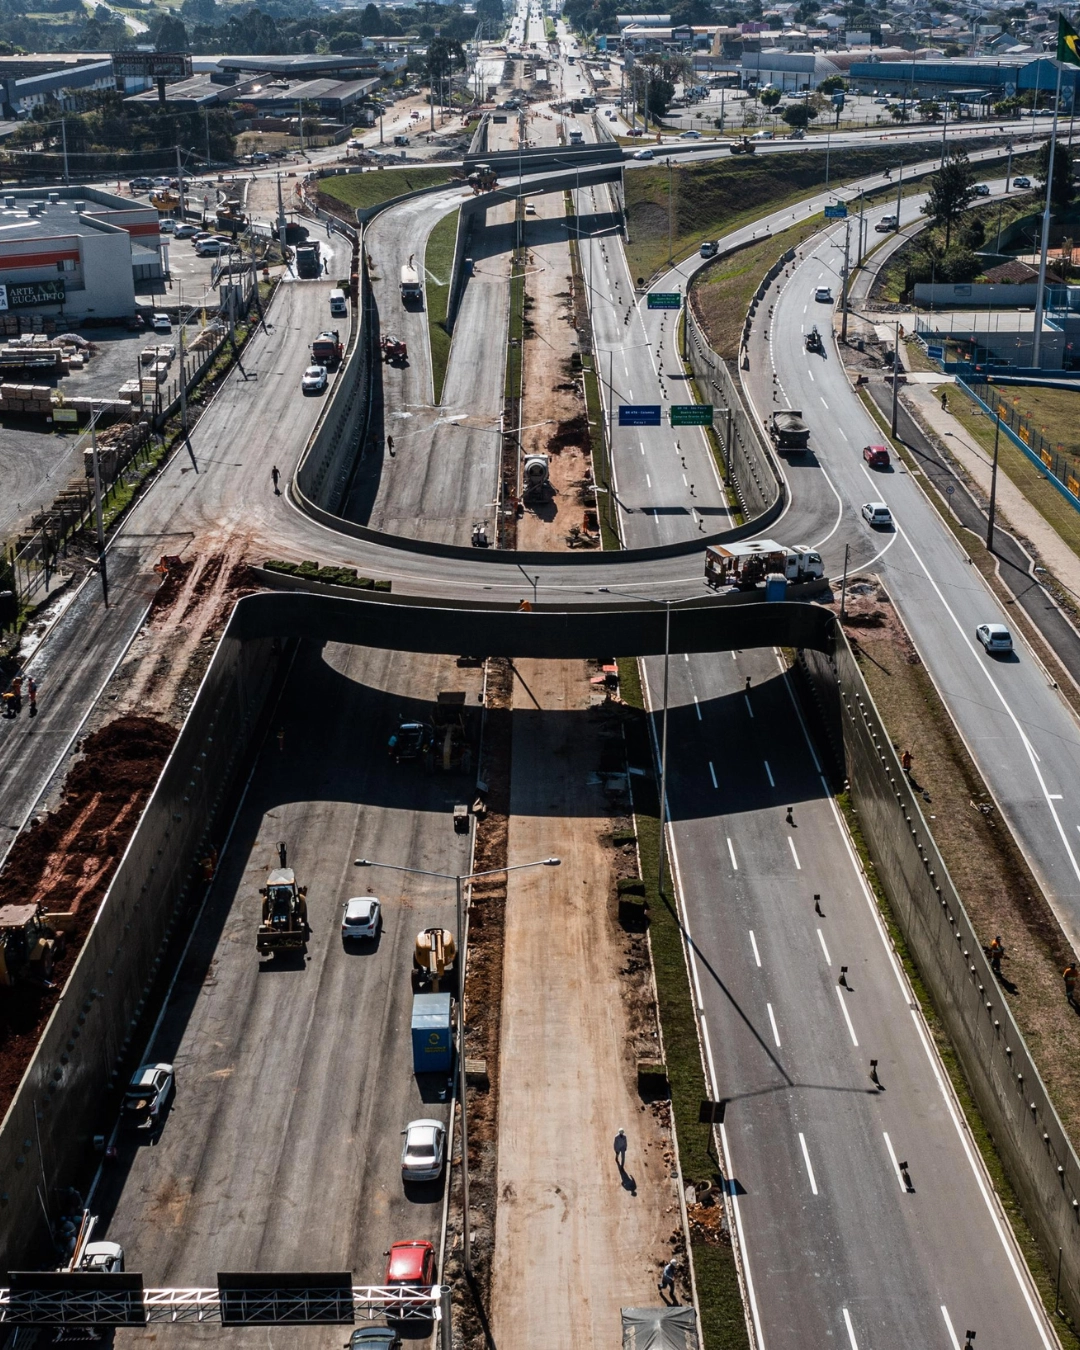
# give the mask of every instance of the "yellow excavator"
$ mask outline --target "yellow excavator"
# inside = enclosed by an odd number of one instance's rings
[[[62,914],[52,915],[46,913],[42,905],[33,903],[12,903],[0,907],[0,986],[9,987],[29,979],[47,983],[51,982],[55,960],[62,954],[64,940],[61,924],[72,916]]]

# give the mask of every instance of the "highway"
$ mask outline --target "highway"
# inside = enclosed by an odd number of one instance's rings
[[[118,1159],[106,1164],[93,1200],[95,1211],[150,1284],[206,1285],[222,1270],[353,1270],[358,1283],[381,1284],[388,1244],[396,1239],[425,1238],[440,1245],[443,1183],[401,1184],[401,1130],[416,1117],[449,1119],[446,1079],[413,1076],[410,1034],[412,949],[416,931],[435,922],[454,928],[454,886],[353,866],[356,856],[442,871],[469,870],[470,840],[453,832],[452,805],[472,784],[456,774],[427,776],[419,763],[392,764],[384,746],[401,713],[417,715],[442,687],[465,689],[475,707],[481,672],[457,670],[450,658],[412,657],[407,663],[391,652],[307,645],[298,654],[220,859],[217,878],[144,1057],[176,1065],[177,1095],[154,1146],[120,1137]],[[305,961],[260,959],[254,948],[260,897],[279,839],[288,842],[288,861],[307,890],[312,937]],[[379,942],[343,945],[338,927],[346,898],[373,893],[383,901],[384,925]],[[293,1332],[294,1344],[326,1350],[342,1345],[342,1328],[314,1327]],[[230,1333],[242,1347],[266,1346],[266,1330]],[[220,1328],[185,1332],[192,1341],[220,1337]],[[120,1333],[117,1345],[142,1343],[142,1333]]]

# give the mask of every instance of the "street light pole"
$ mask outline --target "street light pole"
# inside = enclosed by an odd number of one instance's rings
[[[667,763],[670,637],[671,599],[665,602],[665,639],[662,728],[660,803],[660,833],[658,879],[658,894],[663,897],[666,818],[666,785]]]
[[[353,860],[356,867],[373,867],[442,880],[455,882],[456,909],[458,990],[456,1020],[458,1040],[458,1068],[460,1112],[463,1218],[463,1262],[466,1275],[472,1275],[469,1207],[468,1142],[466,1094],[464,999],[465,967],[466,963],[463,884],[495,875],[542,866],[559,866],[562,860],[556,856],[544,859],[466,874],[452,874],[381,862],[364,858]]]
[[[996,488],[998,468],[999,439],[1001,423],[1000,407],[995,399],[995,432],[987,528],[986,545],[988,552],[992,552],[995,523],[996,505]]]
[[[899,320],[897,320],[895,330],[891,414],[891,436],[895,439],[897,432],[898,396],[898,376],[900,360],[899,349]]]

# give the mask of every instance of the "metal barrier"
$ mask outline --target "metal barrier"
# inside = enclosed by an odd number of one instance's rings
[[[1076,509],[1080,511],[1080,458],[1065,452],[1062,444],[1053,445],[1032,425],[1031,421],[1003,398],[1001,389],[994,384],[958,377],[956,381],[991,417],[1000,416],[1003,430],[1007,432],[1009,439],[1041,469],[1045,469],[1054,485]]]

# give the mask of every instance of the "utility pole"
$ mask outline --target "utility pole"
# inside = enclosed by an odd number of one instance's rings
[[[302,158],[306,158],[304,138],[303,111],[303,99],[298,99],[298,109],[299,115],[298,120],[299,142],[299,151]]]
[[[177,173],[179,204],[179,213],[181,221],[185,218],[184,199],[184,186],[181,153],[179,145],[176,145],[176,151]]]
[[[668,261],[669,269],[673,264],[673,210],[672,187],[672,162],[669,155],[667,162],[668,172],[668,219],[669,253]]]
[[[209,125],[209,110],[204,107],[204,120],[206,143],[206,163],[209,170],[211,166],[210,136]]]
[[[279,171],[276,176],[277,180],[278,212],[278,238],[283,257],[286,246],[287,225],[282,190],[281,175]]]
[[[940,168],[944,168],[946,157],[946,138],[948,122],[948,117],[949,107],[948,100],[946,97],[943,127],[941,158]]]
[[[68,156],[66,136],[66,119],[61,118],[62,136],[63,158],[63,177],[65,185],[70,182]]]
[[[899,233],[900,227],[900,220],[902,197],[902,187],[903,161],[901,161],[899,168],[898,193],[897,200],[896,223],[895,231]]]
[[[98,447],[96,436],[96,414],[90,422],[92,449],[92,463],[94,484],[96,528],[98,547],[98,563],[101,580],[104,608],[109,609],[107,570],[103,524],[101,484]]]
[[[891,436],[895,438],[897,433],[898,395],[898,376],[900,363],[899,342],[899,320],[897,320],[895,330],[891,414]]]
[[[827,132],[826,160],[825,169],[825,189],[827,193],[829,184],[830,166],[831,132]]]
[[[1032,366],[1038,369],[1041,364],[1041,344],[1044,309],[1044,298],[1050,229],[1053,177],[1056,154],[1056,142],[1061,83],[1061,68],[1059,64],[1057,75],[1057,82],[1047,172],[1046,194],[1042,225],[1034,336],[1032,352]]]
[[[986,542],[987,551],[992,553],[995,524],[996,504],[996,489],[998,466],[999,440],[1001,423],[1000,408],[995,396],[995,435],[993,455]]]
[[[844,262],[842,281],[842,322],[841,341],[846,343],[848,320],[849,255],[850,235],[850,217],[845,216],[845,227]]]

